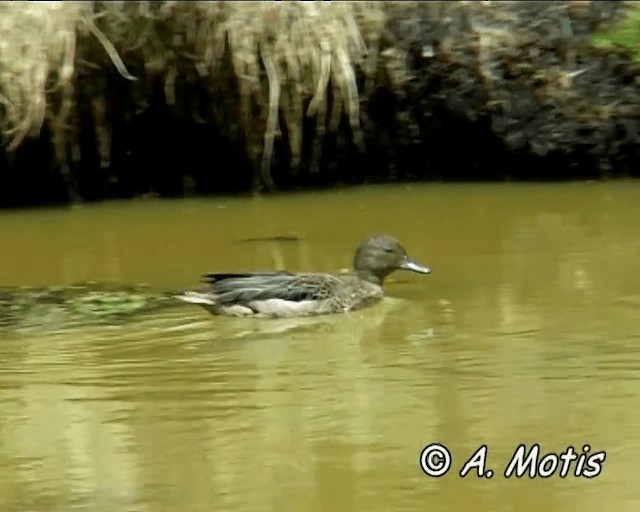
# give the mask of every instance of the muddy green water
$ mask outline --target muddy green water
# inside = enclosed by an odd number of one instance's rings
[[[0,331],[0,508],[3,512],[104,511],[422,511],[636,511],[640,506],[640,196],[639,182],[604,184],[409,186],[361,188],[347,191],[277,197],[113,203],[62,210],[0,212],[0,285],[70,284],[84,280],[146,282],[161,289],[190,286],[205,271],[284,268],[337,271],[350,265],[355,244],[371,233],[388,232],[399,236],[411,256],[434,269],[430,277],[397,272],[386,286],[388,299],[362,312],[302,321],[214,319],[195,306],[183,305],[118,326],[32,334]],[[575,462],[566,478],[504,478],[503,471],[520,443],[540,443],[542,455],[590,445],[590,454],[605,450],[606,458],[596,478],[575,477]],[[421,449],[433,441],[445,444],[452,451],[452,470],[440,479],[427,476],[419,465]],[[484,443],[494,478],[457,475],[464,462]],[[300,240],[279,243],[241,240],[264,236],[296,236]]]

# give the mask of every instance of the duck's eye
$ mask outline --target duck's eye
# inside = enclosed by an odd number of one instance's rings
[[[395,251],[393,249],[389,248],[385,248],[384,251],[386,253],[391,254]]]

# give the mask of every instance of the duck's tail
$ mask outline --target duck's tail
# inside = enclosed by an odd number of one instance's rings
[[[199,292],[193,291],[186,291],[173,297],[184,302],[206,306],[215,306],[216,304],[215,300],[210,294],[206,293]]]

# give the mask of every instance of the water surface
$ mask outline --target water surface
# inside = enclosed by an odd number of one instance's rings
[[[206,271],[273,269],[337,271],[350,266],[356,244],[371,233],[388,232],[400,237],[411,256],[434,269],[430,277],[398,272],[389,280],[385,302],[357,313],[299,321],[211,318],[198,308],[182,304],[124,325],[55,332],[0,331],[0,506],[3,512],[281,510],[310,511],[340,510],[539,511],[636,511],[640,503],[636,482],[640,476],[640,347],[640,183],[618,182],[608,184],[387,186],[277,197],[123,202],[77,207],[0,213],[0,285],[68,285],[85,280],[148,283],[161,290],[191,286]],[[602,471],[596,478],[505,479],[501,473],[519,444],[539,443],[544,453],[591,445],[591,450],[608,452]],[[436,440],[450,447],[454,469],[441,479],[427,477],[419,467],[422,447]],[[457,477],[460,466],[482,444],[487,445],[494,478]],[[246,239],[274,236],[297,238],[278,242]]]

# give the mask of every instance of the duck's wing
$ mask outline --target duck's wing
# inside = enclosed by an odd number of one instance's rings
[[[328,289],[336,278],[330,274],[275,272],[253,272],[249,273],[215,273],[203,275],[203,280],[211,286],[211,292],[216,296],[216,302],[222,305],[233,304],[248,304],[249,302],[273,299],[279,299],[297,302],[309,300],[319,300],[327,297]]]

